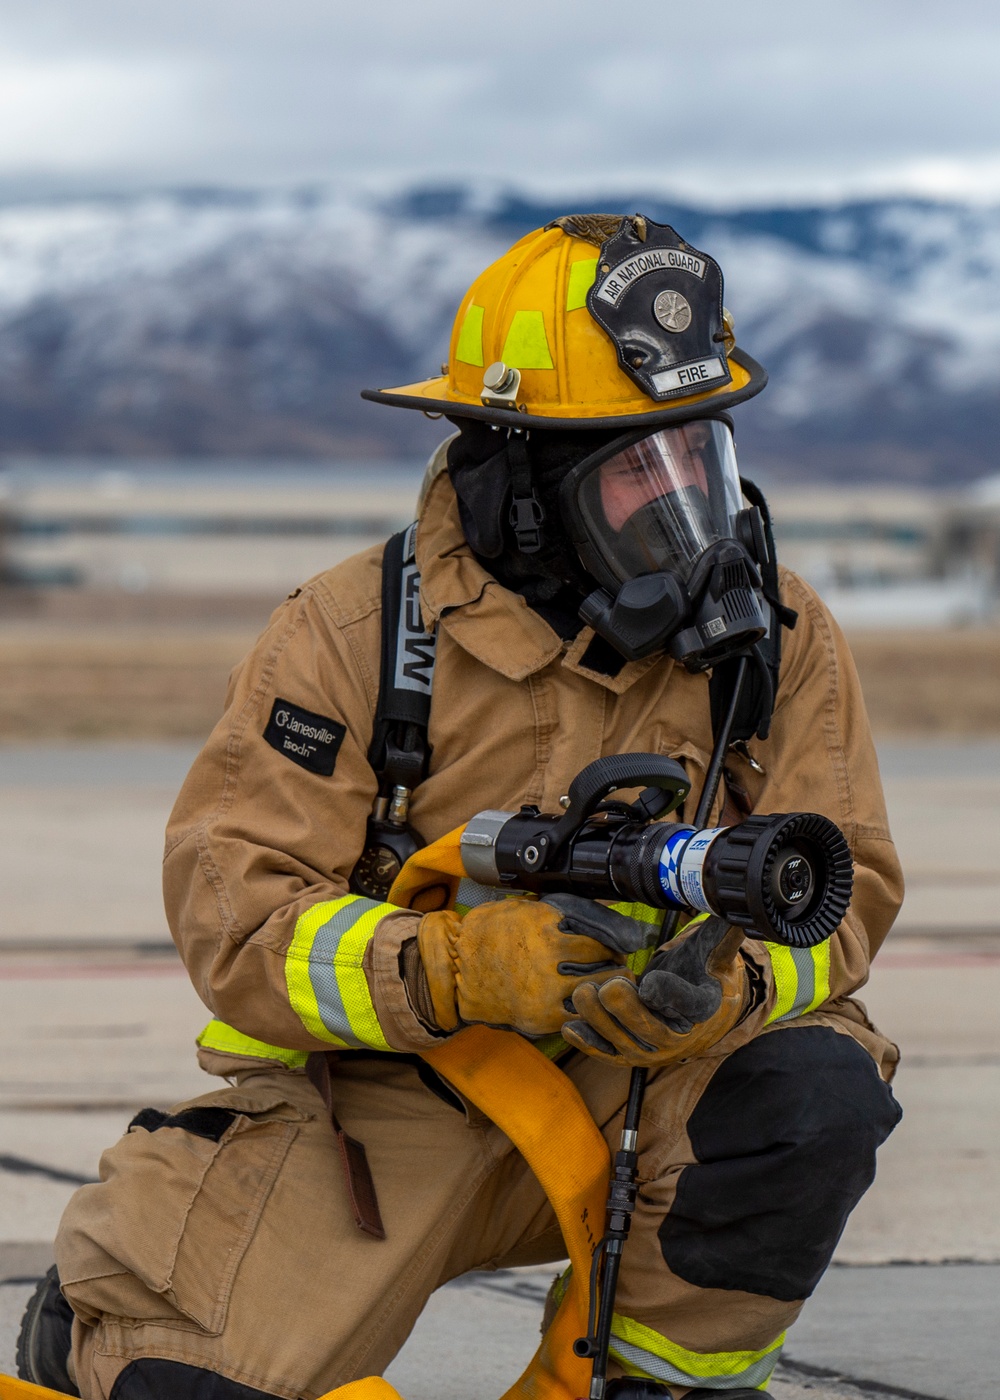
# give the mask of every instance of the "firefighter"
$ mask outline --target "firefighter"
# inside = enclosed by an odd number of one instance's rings
[[[648,751],[680,759],[699,796],[730,661],[741,647],[757,657],[756,681],[710,825],[730,824],[750,812],[818,810],[843,828],[856,864],[854,903],[830,941],[805,952],[767,943],[708,918],[648,959],[662,914],[640,906],[610,908],[575,897],[508,898],[463,880],[455,907],[422,914],[393,907],[374,888],[394,856],[378,845],[388,800],[372,749],[386,643],[382,548],[368,549],[293,592],[231,679],[225,712],[184,784],[168,827],[163,883],[171,931],[212,1019],[198,1042],[201,1066],[227,1083],[169,1112],[144,1109],[67,1208],[56,1243],[57,1268],[31,1306],[21,1348],[27,1377],[98,1400],[311,1398],[390,1363],[434,1289],[467,1271],[560,1260],[565,1251],[551,1207],[513,1143],[420,1058],[469,1023],[530,1036],[576,1087],[610,1144],[616,1145],[631,1065],[649,1067],[640,1151],[640,1196],[620,1280],[612,1343],[613,1366],[659,1393],[759,1397],[779,1357],[784,1334],[826,1269],[849,1214],[873,1179],[876,1150],[900,1117],[889,1087],[898,1054],[854,998],[901,902],[901,883],[857,675],[841,633],[809,586],[768,559],[766,532],[738,472],[730,411],[765,387],[764,370],[736,345],[717,263],[666,226],[641,217],[568,216],[523,238],[476,280],[460,306],[443,375],[367,397],[447,417],[454,431],[435,459],[407,568],[419,608],[403,621],[434,646],[412,652],[411,684],[433,683],[424,769],[393,826],[433,842],[483,808],[556,810],[574,775],[597,756]]]

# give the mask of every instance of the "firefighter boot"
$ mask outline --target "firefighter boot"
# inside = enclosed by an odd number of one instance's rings
[[[16,1352],[17,1375],[21,1379],[73,1396],[79,1396],[80,1392],[71,1378],[69,1368],[73,1312],[61,1291],[57,1270],[54,1265],[39,1283],[28,1303],[22,1321]]]

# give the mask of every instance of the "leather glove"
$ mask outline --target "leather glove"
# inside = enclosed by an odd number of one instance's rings
[[[450,910],[425,914],[417,929],[417,942],[435,1021],[439,1029],[450,1032],[467,1023],[480,1023],[536,1037],[558,1032],[572,1011],[571,994],[585,979],[596,988],[608,977],[632,977],[623,971],[626,956],[649,943],[651,927],[583,897],[555,893],[543,902],[514,897],[478,906],[462,917]]]
[[[712,1047],[738,1023],[749,998],[749,981],[745,963],[739,953],[745,931],[711,915],[658,950],[638,985],[633,978],[613,974],[598,983],[593,978],[576,987],[572,1004],[580,1019],[569,1020],[562,1028],[563,1037],[576,1048],[596,1058],[621,1066],[659,1066],[700,1055]]]

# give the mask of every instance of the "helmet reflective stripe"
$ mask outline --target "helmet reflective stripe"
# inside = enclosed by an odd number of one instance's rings
[[[398,907],[349,894],[338,899],[317,904],[300,916],[286,957],[285,972],[290,1004],[308,1031],[318,1039],[347,1048],[391,1049],[377,1020],[362,964],[364,953],[379,921]]]
[[[687,1350],[646,1326],[616,1313],[612,1325],[611,1354],[619,1360],[629,1374],[646,1376],[674,1385],[703,1387],[708,1383],[717,1389],[759,1388],[766,1384],[775,1368],[785,1339],[785,1332],[763,1350],[704,1353]]]
[[[205,1028],[197,1038],[197,1043],[200,1048],[228,1055],[243,1056],[250,1058],[278,1061],[290,1068],[303,1068],[308,1057],[308,1051],[300,1051],[274,1046],[245,1035],[220,1020],[214,1019]]]
[[[828,999],[830,992],[830,942],[828,940],[812,948],[807,949],[793,948],[771,942],[765,944],[770,957],[777,995],[775,1006],[768,1019],[768,1024],[792,1019],[815,1009]]]
[[[511,368],[526,369],[551,370],[555,367],[549,347],[542,310],[520,309],[514,313],[499,358]]]
[[[568,272],[566,306],[566,312],[587,308],[587,295],[596,277],[598,259],[583,258],[570,263]]]
[[[461,323],[456,343],[455,358],[465,364],[482,368],[484,364],[483,339],[483,329],[484,307],[470,302]]]

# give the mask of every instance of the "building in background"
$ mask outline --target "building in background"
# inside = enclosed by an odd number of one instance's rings
[[[406,526],[413,518],[421,477],[420,464],[363,463],[331,466],[273,463],[236,463],[174,468],[119,463],[13,467],[0,474],[0,507],[5,521],[3,570],[10,586],[25,588],[71,588],[110,592],[221,595],[252,594],[282,597],[304,580]]]
[[[981,624],[996,620],[1000,606],[1000,479],[997,475],[956,493],[885,486],[859,487],[776,487],[769,493],[780,561],[812,582],[844,627],[916,627]]]
[[[0,568],[8,590],[56,589],[216,598],[243,594],[280,598],[305,579],[404,527],[413,517],[423,469],[418,462],[309,465],[275,463],[139,464],[116,463],[9,464],[0,474]],[[1000,475],[952,493],[895,487],[804,487],[776,484],[769,492],[780,560],[812,582],[844,626],[852,628],[972,625],[993,622],[1000,614]]]

